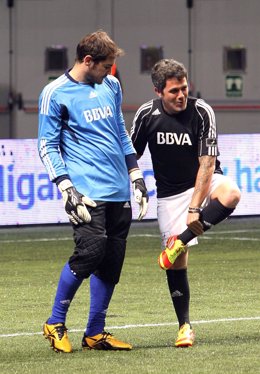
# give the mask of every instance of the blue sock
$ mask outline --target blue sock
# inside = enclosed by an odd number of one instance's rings
[[[111,283],[105,282],[99,278],[94,275],[91,275],[90,282],[90,308],[88,321],[86,329],[85,335],[89,336],[93,336],[103,332],[104,331],[106,314],[115,286],[115,285]]]
[[[76,277],[71,271],[70,267],[68,263],[66,263],[61,273],[60,278],[57,289],[54,304],[52,310],[52,314],[48,321],[49,324],[53,324],[61,322],[61,323],[65,323],[66,317],[67,312],[75,294],[81,284],[83,280]]]

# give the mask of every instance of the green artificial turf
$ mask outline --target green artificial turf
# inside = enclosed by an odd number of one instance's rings
[[[1,263],[0,284],[1,316],[0,347],[0,373],[108,373],[114,374],[135,373],[199,373],[219,374],[260,373],[260,218],[239,219],[235,218],[220,224],[202,236],[199,245],[190,249],[189,274],[191,294],[190,315],[196,335],[196,342],[194,347],[186,349],[175,349],[174,344],[178,329],[176,319],[166,285],[165,273],[157,266],[157,258],[160,251],[160,238],[156,222],[133,223],[128,240],[127,252],[120,282],[117,286],[107,316],[107,329],[117,337],[133,344],[134,348],[131,352],[81,351],[81,340],[87,319],[89,303],[89,289],[88,280],[84,281],[70,308],[66,323],[74,350],[73,354],[62,354],[53,352],[41,333],[42,325],[50,314],[60,272],[73,247],[71,231],[69,226],[41,227],[31,227],[11,229],[0,229],[0,253]]]

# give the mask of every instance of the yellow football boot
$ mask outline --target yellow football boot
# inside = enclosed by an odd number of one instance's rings
[[[170,236],[168,240],[167,239],[166,247],[159,256],[158,261],[159,266],[163,269],[166,270],[170,269],[176,260],[178,256],[186,251],[186,248],[182,241],[175,236]]]
[[[59,352],[63,352],[68,353],[72,352],[72,347],[70,342],[68,338],[67,329],[64,323],[50,324],[45,323],[43,327],[43,336],[50,341],[50,345],[54,351]]]
[[[180,327],[177,338],[175,343],[175,347],[190,347],[194,344],[195,338],[195,334],[191,327],[187,322]]]
[[[108,332],[104,332],[93,336],[88,336],[84,335],[82,341],[82,345],[83,349],[87,349],[106,350],[131,350],[133,346],[129,344],[116,339],[113,335]]]

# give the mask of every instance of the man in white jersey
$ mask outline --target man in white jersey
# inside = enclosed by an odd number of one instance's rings
[[[197,243],[197,237],[214,225],[228,217],[234,210],[240,199],[240,192],[236,184],[229,178],[223,175],[218,158],[217,135],[215,116],[212,108],[203,100],[188,96],[187,72],[183,64],[171,59],[163,59],[154,65],[151,72],[152,81],[158,98],[143,104],[138,110],[135,116],[131,133],[131,137],[138,156],[142,155],[147,144],[150,150],[157,187],[158,219],[162,240],[163,251],[160,255],[158,261],[160,267],[166,271],[168,286],[179,324],[179,329],[175,347],[182,347],[192,346],[194,341],[194,332],[190,323],[189,310],[190,291],[187,274],[188,258],[188,247]]]
[[[43,326],[44,335],[55,351],[72,352],[72,347],[68,337],[65,321],[69,306],[83,280],[90,276],[90,308],[85,332],[82,341],[82,347],[87,349],[110,350],[130,350],[132,346],[115,338],[104,330],[106,313],[115,287],[119,280],[125,254],[127,237],[132,217],[130,202],[129,177],[132,183],[136,202],[140,204],[139,219],[143,218],[147,210],[148,196],[142,174],[138,166],[134,149],[126,129],[121,109],[122,94],[119,81],[109,73],[117,57],[124,53],[104,31],[100,30],[84,37],[77,46],[75,63],[73,67],[43,89],[39,101],[39,136],[38,143],[39,153],[52,182],[56,183],[63,197],[65,209],[72,224],[75,246],[74,251],[61,272],[51,316]]]

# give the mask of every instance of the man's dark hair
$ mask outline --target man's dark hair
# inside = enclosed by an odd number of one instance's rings
[[[168,79],[175,78],[178,80],[181,80],[188,77],[187,71],[184,65],[181,63],[173,59],[163,59],[159,61],[153,66],[153,67],[151,71],[151,76],[154,87],[159,91],[157,92],[162,92],[166,85],[166,82]]]
[[[104,60],[111,56],[116,57],[123,55],[124,51],[116,45],[116,44],[109,36],[106,32],[102,30],[97,30],[99,31],[94,32],[83,37],[77,46],[76,51],[76,62],[82,62],[85,56],[88,55],[92,56],[93,60],[97,62]]]

